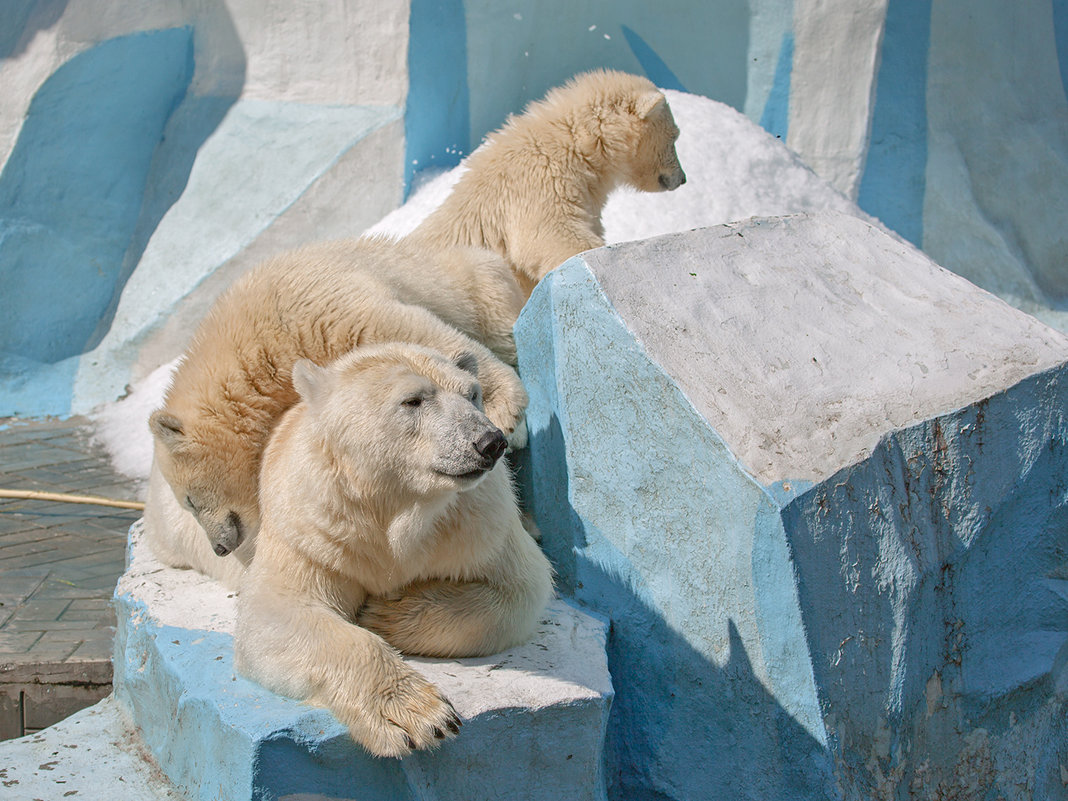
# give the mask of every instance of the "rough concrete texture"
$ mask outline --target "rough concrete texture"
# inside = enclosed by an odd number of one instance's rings
[[[452,660],[411,660],[449,696],[465,723],[459,736],[435,751],[418,753],[403,760],[374,759],[352,742],[346,730],[326,711],[278,696],[235,674],[231,660],[235,596],[199,574],[161,567],[141,542],[140,525],[131,530],[130,565],[115,591],[119,623],[116,639],[114,684],[117,697],[129,707],[147,745],[175,785],[193,799],[280,798],[299,793],[339,799],[464,799],[485,797],[486,787],[509,799],[603,799],[602,747],[613,692],[605,658],[606,623],[559,600],[551,604],[531,643],[488,658]]]
[[[528,499],[565,592],[612,618],[609,659],[617,695],[608,727],[610,798],[1061,798],[1068,763],[1063,656],[1067,641],[1063,556],[1068,546],[1068,339],[934,265],[918,251],[856,219],[829,214],[754,221],[590,251],[567,262],[539,285],[516,327],[521,371],[531,395],[529,449],[521,466]]]
[[[186,801],[160,771],[143,746],[122,705],[112,695],[99,703],[75,714],[61,722],[33,735],[0,743],[0,784],[4,801],[51,801],[55,799],[89,799],[112,798],[123,801]]]
[[[765,484],[791,479],[820,480],[868,455],[882,434],[989,395],[1068,358],[1068,338],[933,263],[911,246],[854,217],[830,213],[744,222],[595,251],[584,257],[590,271],[649,357],[662,366],[750,472]]]

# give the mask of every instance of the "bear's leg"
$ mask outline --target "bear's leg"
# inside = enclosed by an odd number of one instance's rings
[[[239,598],[235,659],[240,672],[275,691],[329,709],[349,730],[354,739],[377,756],[401,757],[416,749],[432,747],[458,732],[461,722],[454,709],[433,684],[408,665],[381,637],[348,621],[331,608],[298,595],[278,591],[277,586],[256,587],[246,580]]]
[[[414,582],[394,595],[369,597],[357,616],[359,624],[381,635],[389,643],[405,654],[452,658],[488,655],[522,643],[530,637],[552,594],[552,571],[546,557],[516,519],[505,544],[482,572],[482,581],[462,581],[434,579]]]
[[[603,237],[590,229],[589,222],[572,213],[568,214],[558,211],[551,226],[546,226],[553,233],[549,236],[539,234],[514,237],[509,255],[515,267],[519,281],[528,298],[536,285],[551,271],[576,254],[603,246]]]
[[[476,315],[474,330],[458,325],[464,332],[488,347],[497,357],[510,366],[517,367],[517,356],[513,328],[527,297],[521,289],[508,262],[494,251],[476,247],[441,248],[431,244],[423,245],[436,251],[442,265],[469,298],[465,306]],[[443,316],[447,322],[451,319]]]

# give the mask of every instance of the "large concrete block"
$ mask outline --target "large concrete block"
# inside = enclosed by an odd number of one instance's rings
[[[115,695],[128,709],[146,745],[174,785],[191,799],[277,799],[292,796],[359,800],[508,798],[513,799],[603,799],[602,744],[613,693],[605,655],[607,623],[560,600],[551,603],[531,643],[487,658],[411,661],[450,698],[465,723],[458,737],[432,752],[420,752],[401,760],[375,759],[352,741],[346,730],[329,712],[276,695],[236,674],[232,662],[235,597],[220,585],[195,572],[167,569],[153,559],[136,524],[131,532],[131,561],[116,590],[118,625],[115,648]]]
[[[939,267],[909,245],[855,218],[824,214],[756,220],[589,251],[558,268],[537,288],[516,326],[521,372],[530,393],[530,446],[521,466],[525,490],[565,592],[612,618],[609,659],[617,694],[609,724],[609,794],[615,798],[1060,798],[1068,762],[1063,667],[1068,640],[1064,562],[1068,541],[1068,339]]]

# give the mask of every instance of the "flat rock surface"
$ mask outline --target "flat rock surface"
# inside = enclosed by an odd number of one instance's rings
[[[581,255],[617,312],[653,361],[661,365],[752,474],[766,484],[792,479],[819,481],[867,456],[883,434],[958,408],[1002,390],[1035,373],[1068,361],[1068,338],[937,265],[912,246],[858,219],[837,212],[751,220],[602,248]]]
[[[173,788],[145,750],[123,709],[112,695],[104,700],[40,732],[0,744],[0,796],[7,801],[52,801],[111,798],[123,801],[184,801],[185,797]]]

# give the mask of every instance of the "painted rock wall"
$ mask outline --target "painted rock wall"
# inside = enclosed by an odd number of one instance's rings
[[[856,218],[827,214],[751,221],[599,249],[573,258],[539,286],[517,324],[521,371],[531,393],[529,450],[521,467],[530,503],[566,592],[613,619],[608,654],[617,694],[608,725],[611,798],[941,798],[970,786],[969,797],[1055,798],[1067,760],[1062,654],[1068,640],[1062,583],[1068,535],[1068,339],[937,266],[912,247]]]
[[[0,83],[6,90],[0,117],[0,278],[5,288],[0,337],[0,416],[81,413],[121,396],[128,386],[181,352],[193,327],[219,292],[243,270],[265,256],[312,239],[355,235],[401,202],[403,106],[406,94],[407,5],[346,0],[325,11],[317,4],[278,2],[191,3],[178,0],[132,6],[101,0],[58,3],[17,0],[0,11]],[[374,191],[352,191],[370,183]]]
[[[454,165],[509,115],[581,69],[609,67],[645,74],[661,87],[699,94],[731,105],[784,141],[820,176],[946,267],[1064,330],[1068,330],[1068,246],[1062,224],[1068,163],[1068,7],[1060,0],[1029,0],[1008,5],[997,0],[954,0],[935,4],[902,0],[714,0],[710,2],[513,2],[413,0],[410,69],[413,103],[409,105],[406,170]],[[415,26],[433,8],[434,25]]]

